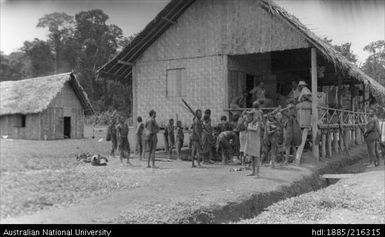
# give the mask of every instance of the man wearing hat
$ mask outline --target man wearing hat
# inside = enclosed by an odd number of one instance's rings
[[[366,125],[366,129],[364,133],[365,140],[367,144],[367,147],[370,160],[370,163],[368,167],[374,167],[379,165],[378,148],[378,142],[380,138],[380,132],[377,125],[378,121],[375,115],[375,111],[371,109],[370,111],[369,109],[369,117],[368,122]]]
[[[312,92],[307,88],[308,84],[304,81],[300,81],[298,85],[298,89],[300,92],[298,99],[298,102],[309,101],[311,101]]]

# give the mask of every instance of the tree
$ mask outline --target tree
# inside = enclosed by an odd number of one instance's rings
[[[378,40],[378,41],[370,43],[370,44],[364,47],[364,50],[370,53],[370,54],[362,66],[361,69],[363,71],[384,86],[385,86],[385,41],[383,40]],[[382,109],[382,113],[381,116],[385,118],[385,112],[383,108],[384,106],[385,108],[385,99],[381,99],[377,100],[377,101]]]
[[[76,26],[75,31],[75,40],[80,43],[81,47],[79,58],[80,81],[84,84],[86,84],[85,88],[89,94],[97,110],[105,110],[112,104],[112,94],[116,92],[109,91],[108,82],[104,80],[100,81],[96,81],[95,75],[97,69],[107,62],[117,51],[118,49],[124,39],[122,30],[117,26],[112,24],[110,25],[106,24],[109,17],[100,8],[88,11],[83,11],[75,15]]]
[[[31,63],[30,72],[32,77],[42,76],[52,74],[54,71],[54,56],[52,52],[49,44],[45,41],[40,40],[36,38],[32,42],[28,41],[25,41],[22,50],[29,59]]]
[[[351,45],[353,45],[349,42],[346,42],[346,43],[339,45],[332,45],[334,49],[341,53],[346,59],[355,64],[357,63],[357,56],[355,55],[351,49]],[[332,44],[332,40],[328,39],[329,38],[324,38],[324,41],[330,44]]]
[[[369,57],[366,60],[361,69],[367,74],[376,80],[380,83],[385,86],[385,41],[383,40],[378,40],[378,41],[370,43],[370,44],[364,47],[364,50],[370,53]]]
[[[63,12],[59,13],[58,11],[53,13],[44,15],[38,22],[37,27],[42,28],[48,28],[49,34],[49,40],[52,45],[53,49],[55,53],[55,73],[68,71],[68,68],[63,65],[62,53],[69,49],[68,47],[65,47],[67,41],[73,37],[74,23],[73,17]]]
[[[0,60],[1,64],[0,71],[0,81],[17,80],[18,80],[30,77],[30,72],[31,62],[27,56],[23,53],[23,52],[19,51],[18,52],[14,52],[9,55],[6,55],[2,52],[0,52]]]

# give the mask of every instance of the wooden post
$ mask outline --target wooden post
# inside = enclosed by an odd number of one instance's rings
[[[345,149],[346,151],[349,150],[350,143],[349,142],[349,129],[346,129],[344,132],[344,139]]]
[[[342,128],[339,132],[339,145],[342,152],[344,149],[344,131],[343,133]]]
[[[323,130],[322,135],[321,149],[322,157],[325,158],[327,157],[326,150],[326,134]]]
[[[315,145],[317,132],[318,132],[318,95],[317,97],[318,92],[317,67],[317,55],[316,50],[315,48],[311,48],[311,65],[312,95],[312,137],[313,143],[312,141],[313,147],[313,155],[316,160],[319,160],[319,146]]]
[[[338,87],[337,91],[338,105],[341,109],[342,106],[342,96],[341,92],[342,88],[342,78],[340,74],[338,74],[337,79]]]
[[[357,145],[361,145],[362,144],[361,137],[361,132],[358,126],[355,127],[356,133],[356,143]]]
[[[327,134],[327,153],[328,157],[330,157],[331,158],[333,154],[332,151],[332,132],[329,130]]]
[[[333,146],[334,150],[332,150],[336,153],[338,153],[338,131],[333,131]]]

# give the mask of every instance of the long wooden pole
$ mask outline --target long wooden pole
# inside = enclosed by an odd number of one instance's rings
[[[316,160],[319,160],[319,146],[314,144],[316,144],[316,138],[318,130],[318,93],[317,66],[317,55],[316,50],[315,48],[311,48],[311,70],[312,90],[312,134],[313,146],[312,151],[313,149],[313,155]]]

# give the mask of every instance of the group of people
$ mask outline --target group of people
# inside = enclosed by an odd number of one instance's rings
[[[233,99],[230,105],[230,108],[233,109],[247,108],[250,100],[252,101],[251,105],[257,104],[262,107],[274,107],[274,101],[270,98],[267,97],[265,86],[262,80],[257,86],[250,91],[244,90],[241,95],[238,96]],[[296,104],[302,102],[307,101],[311,101],[312,91],[308,88],[308,84],[304,81],[292,81],[292,89],[288,95],[288,102]]]
[[[235,114],[231,121],[227,121],[227,116],[222,116],[219,124],[215,128],[211,123],[211,112],[208,108],[203,114],[201,110],[196,110],[194,116],[191,128],[189,148],[191,148],[192,167],[202,166],[202,163],[213,163],[217,153],[223,164],[227,164],[236,155],[244,166],[247,163],[252,166],[253,171],[251,175],[259,175],[259,167],[261,163],[261,158],[269,159],[272,167],[274,167],[277,161],[277,155],[280,151],[279,147],[283,145],[286,149],[285,165],[289,162],[288,156],[292,149],[295,154],[295,149],[298,144],[294,141],[293,137],[295,133],[294,129],[299,128],[296,118],[295,106],[292,105],[288,110],[284,111],[276,110],[264,116],[258,104],[254,104],[252,110],[245,111],[241,114]],[[155,167],[155,155],[158,139],[157,134],[160,130],[160,127],[156,121],[156,111],[150,110],[148,119],[144,122],[141,117],[137,117],[136,138],[136,150],[140,160],[144,159],[145,153],[148,152],[148,168]],[[128,139],[129,128],[122,116],[112,120],[107,133],[107,140],[112,142],[111,156],[115,156],[115,150],[119,150],[121,163],[126,158],[127,164],[132,165],[130,162],[130,147]],[[181,121],[177,121],[175,126],[174,119],[170,119],[164,131],[165,143],[169,157],[171,160],[174,147],[177,154],[177,159],[181,161],[181,152],[184,142],[184,129]]]
[[[291,100],[286,108],[279,107],[270,113],[264,114],[260,108],[259,103],[254,103],[251,109],[233,115],[231,121],[227,121],[227,116],[222,116],[219,124],[214,127],[211,123],[211,112],[208,108],[204,113],[199,109],[195,111],[190,136],[190,143],[192,167],[200,167],[204,163],[213,163],[217,153],[224,166],[236,155],[243,166],[248,165],[253,169],[251,175],[259,176],[259,168],[263,161],[274,168],[279,161],[278,157],[281,157],[282,165],[287,165],[292,161],[291,157],[295,157],[296,149],[302,142],[302,132],[298,122],[295,103]],[[144,159],[145,153],[148,152],[148,168],[155,167],[155,156],[158,140],[157,133],[161,130],[156,120],[156,112],[151,110],[145,123],[141,117],[137,117],[136,138],[136,150],[140,160]],[[111,156],[115,156],[115,150],[119,149],[121,163],[125,158],[130,166],[130,148],[128,140],[129,128],[123,117],[119,117],[113,120],[108,128],[107,140],[112,142]],[[371,110],[364,134],[372,166],[379,166],[381,132],[378,119]],[[181,160],[181,152],[184,142],[184,129],[181,121],[176,121],[176,127],[174,119],[170,119],[164,131],[165,143],[169,157],[172,158],[173,149],[177,150],[177,160]],[[292,97],[304,101],[309,93],[301,93],[306,85],[300,81],[299,85],[293,86]]]
[[[142,160],[144,157],[145,152],[148,152],[148,168],[155,167],[155,153],[158,141],[157,134],[160,128],[156,121],[156,113],[153,109],[149,113],[149,117],[144,124],[141,117],[137,118],[138,125],[136,131],[136,147],[139,153],[139,158]],[[122,164],[124,159],[127,159],[127,164],[132,165],[130,161],[130,147],[128,139],[129,128],[123,116],[112,119],[111,123],[108,128],[106,140],[112,142],[112,147],[110,155],[114,157],[115,155],[115,150],[119,149],[120,155],[120,160]],[[118,124],[115,123],[118,121]]]
[[[202,119],[202,114],[201,110],[197,110],[193,121],[191,138],[191,147],[192,167],[201,166],[201,163],[213,163],[213,152],[219,154],[224,166],[236,155],[243,166],[247,165],[251,166],[252,170],[251,176],[259,176],[259,168],[263,160],[267,161],[273,169],[278,161],[278,154],[285,153],[283,165],[287,165],[290,161],[289,156],[291,152],[296,153],[296,147],[300,145],[301,141],[301,129],[296,118],[296,112],[295,107],[292,103],[285,109],[279,108],[265,115],[259,108],[259,104],[255,103],[252,109],[243,112],[239,115],[235,114],[231,122],[227,122],[227,118],[222,116],[221,121],[215,129],[211,125],[210,110],[206,110]]]

